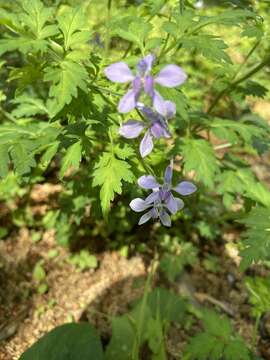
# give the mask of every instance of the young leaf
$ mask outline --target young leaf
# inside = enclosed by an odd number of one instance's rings
[[[185,172],[190,172],[188,171],[194,170],[196,174],[197,179],[202,182],[209,187],[213,187],[216,174],[219,172],[219,169],[216,157],[214,151],[212,147],[206,140],[200,139],[185,139],[181,147],[183,155],[184,167]]]
[[[59,175],[61,180],[63,178],[67,170],[72,166],[75,170],[78,169],[81,161],[82,150],[82,146],[81,141],[78,141],[71,145],[67,150],[65,155],[62,160],[60,171]]]
[[[122,160],[117,159],[113,154],[108,152],[104,152],[101,157],[98,163],[96,164],[93,176],[93,186],[101,186],[100,195],[101,204],[102,210],[105,216],[109,210],[110,202],[114,199],[115,193],[120,194],[122,193],[122,181],[124,181],[132,183],[134,180],[134,176],[130,169],[130,165],[126,162]]]
[[[266,260],[270,257],[270,225],[270,208],[258,207],[251,210],[247,217],[238,221],[247,226],[247,230],[244,235],[243,246],[244,247],[240,254],[242,256],[241,269],[245,269],[249,266],[254,262]]]
[[[69,104],[73,97],[77,97],[78,93],[78,87],[86,92],[86,86],[88,79],[88,75],[86,70],[84,66],[76,62],[69,60],[64,60],[53,66],[48,66],[45,70],[44,80],[52,83],[49,91],[49,95],[51,98],[48,104],[49,109],[50,107],[51,116],[53,116],[57,113],[63,108],[65,104]]]

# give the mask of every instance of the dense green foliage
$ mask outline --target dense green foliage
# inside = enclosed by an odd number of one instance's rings
[[[246,228],[241,241],[236,244],[241,256],[241,269],[245,270],[256,262],[267,266],[270,258],[270,191],[251,165],[253,161],[259,162],[270,148],[270,127],[267,121],[253,111],[254,101],[268,97],[270,55],[269,36],[270,6],[268,1],[205,1],[201,9],[197,1],[187,0],[100,0],[87,1],[73,0],[19,0],[10,2],[0,1],[0,24],[2,32],[0,42],[0,85],[0,199],[7,202],[19,199],[23,206],[12,213],[12,226],[19,227],[26,223],[33,231],[55,228],[57,243],[68,246],[78,238],[88,237],[105,239],[105,247],[143,251],[149,238],[160,255],[160,269],[171,284],[187,265],[192,266],[196,261],[200,249],[191,244],[192,234],[206,241],[218,240],[224,227]],[[166,64],[177,64],[187,72],[189,78],[181,88],[157,88],[163,97],[176,103],[176,117],[169,122],[173,141],[164,139],[157,142],[151,155],[143,160],[138,152],[138,141],[125,139],[119,135],[119,126],[128,119],[138,119],[139,113],[135,110],[128,114],[119,114],[116,106],[126,89],[121,84],[111,83],[104,75],[104,68],[114,62],[125,61],[132,69],[141,58],[150,53],[156,54],[155,74]],[[183,299],[165,289],[158,288],[151,291],[147,288],[145,296],[141,303],[135,305],[129,314],[112,319],[112,336],[105,352],[105,359],[138,359],[141,347],[146,343],[153,359],[166,359],[165,336],[172,322],[181,322],[192,313]],[[132,199],[144,195],[135,182],[137,177],[150,173],[160,180],[171,157],[175,159],[175,180],[192,179],[199,191],[185,201],[186,208],[173,216],[172,230],[162,230],[160,224],[146,224],[146,232],[137,237],[137,215],[132,213],[128,205]],[[196,321],[201,320],[203,331],[192,338],[185,350],[185,359],[252,359],[252,349],[234,331],[227,318],[221,320],[217,313],[201,311]],[[48,178],[63,185],[57,204],[41,218],[34,218],[27,210],[29,192],[34,184],[46,182]],[[81,269],[97,267],[97,261],[83,253],[69,260]],[[247,279],[247,287],[253,291],[262,286]],[[264,307],[259,314],[255,310],[255,318],[267,311]],[[47,355],[42,353],[37,359],[45,359]],[[250,302],[256,306],[257,300],[253,297]],[[47,286],[42,277],[39,285]],[[43,271],[40,263],[37,276]],[[27,353],[21,359],[31,359]]]

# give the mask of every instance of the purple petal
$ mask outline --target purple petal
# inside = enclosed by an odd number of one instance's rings
[[[160,185],[156,180],[154,176],[150,175],[142,175],[138,180],[138,185],[143,188],[146,189],[151,189],[158,188]]]
[[[178,203],[172,194],[171,195],[171,192],[166,200],[166,206],[171,213],[174,214],[178,211]]]
[[[154,191],[145,199],[145,203],[146,202],[149,204],[151,204],[156,201],[160,201],[160,196],[159,191]]]
[[[145,81],[144,84],[144,89],[147,94],[151,97],[153,98],[154,94],[154,81],[153,77],[149,75],[150,76],[146,76],[144,80]]]
[[[108,79],[114,82],[123,83],[133,81],[134,77],[130,69],[126,63],[122,62],[117,62],[105,68],[104,71],[105,74]]]
[[[126,113],[130,111],[135,108],[136,104],[136,100],[134,91],[133,90],[129,90],[121,99],[118,105],[118,111],[121,113]]]
[[[155,83],[156,82],[163,86],[168,87],[175,87],[180,85],[186,81],[187,77],[185,73],[181,68],[177,66],[172,64],[173,65],[168,65],[163,68],[159,73],[155,79]]]
[[[176,107],[175,103],[174,103],[170,101],[165,101],[165,112],[164,116],[166,119],[170,119],[174,117],[176,113]]]
[[[163,125],[162,123],[158,121],[154,121],[152,124],[150,129],[152,134],[155,138],[166,137],[166,138],[170,137],[170,135],[167,130]]]
[[[184,202],[180,199],[179,198],[175,198],[175,199],[177,203],[177,211],[181,210],[184,206]]]
[[[142,216],[139,221],[138,225],[141,225],[145,223],[150,219],[152,218],[152,210],[149,211]]]
[[[170,227],[171,225],[171,219],[167,212],[163,209],[162,209],[159,215],[161,222],[164,226]]]
[[[139,74],[143,76],[151,71],[153,63],[155,59],[155,56],[151,54],[148,55],[142,59],[141,59],[137,65],[137,67]]]
[[[145,210],[151,206],[149,204],[145,202],[146,201],[140,198],[136,198],[131,201],[129,205],[133,211],[137,212],[141,212]]]
[[[188,181],[185,181],[181,182],[175,187],[172,189],[174,190],[179,193],[179,194],[184,196],[189,195],[193,193],[197,190],[197,187],[192,183]]]
[[[141,88],[141,78],[138,76],[136,76],[133,81],[132,86],[136,98],[139,97],[140,92]]]
[[[142,131],[144,129],[145,125],[142,121],[130,120],[129,120],[121,126],[119,130],[119,134],[126,138],[130,139],[138,137]]]
[[[156,91],[154,91],[153,101],[153,105],[155,109],[158,113],[163,114],[165,113],[165,102],[161,95]]]
[[[153,144],[152,137],[149,131],[147,131],[144,136],[140,144],[140,153],[142,157],[148,156],[147,155],[151,152],[153,148]]]
[[[173,160],[171,160],[170,163],[170,165],[168,165],[165,171],[164,175],[164,179],[165,183],[170,184],[171,184],[173,173]]]

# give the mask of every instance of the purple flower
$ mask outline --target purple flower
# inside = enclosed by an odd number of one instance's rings
[[[140,96],[143,91],[152,99],[153,105],[157,112],[164,114],[164,101],[162,97],[154,88],[154,82],[166,87],[175,87],[180,85],[186,81],[187,76],[181,68],[172,64],[165,66],[154,78],[151,74],[152,66],[155,59],[154,55],[150,54],[143,58],[138,62],[136,75],[135,76],[125,62],[118,62],[106,67],[104,71],[107,78],[113,82],[124,83],[132,83],[131,87],[124,96],[123,96],[118,105],[118,111],[125,114],[135,108]]]
[[[158,183],[155,177],[151,175],[144,175],[138,179],[138,185],[144,189],[151,190],[153,191],[145,200],[138,198],[131,201],[130,206],[134,211],[139,212],[146,210],[149,210],[139,219],[139,225],[140,225],[146,222],[151,218],[155,219],[159,218],[162,224],[166,226],[171,226],[171,220],[168,211],[172,214],[176,213],[184,207],[184,202],[179,198],[173,197],[172,190],[183,196],[189,195],[193,193],[197,190],[196,186],[192,183],[188,181],[184,181],[179,183],[175,186],[172,185],[173,163],[171,160],[171,164],[166,168],[164,176],[164,183],[162,184]]]
[[[162,137],[167,138],[171,137],[168,127],[168,120],[174,116],[176,112],[175,104],[170,101],[165,101],[162,115],[156,112],[140,103],[138,103],[138,108],[143,114],[146,120],[147,121],[130,120],[121,126],[119,130],[119,134],[128,139],[138,137],[144,129],[147,129],[143,138],[140,144],[140,153],[142,157],[146,156],[152,151],[153,147],[153,137],[158,139]]]

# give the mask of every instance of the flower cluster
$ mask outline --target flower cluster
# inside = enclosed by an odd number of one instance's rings
[[[144,175],[138,179],[138,184],[142,189],[152,190],[152,193],[145,199],[137,198],[131,201],[130,206],[135,212],[140,212],[148,210],[139,220],[140,225],[146,222],[150,219],[159,219],[164,226],[171,226],[171,220],[168,213],[175,214],[184,207],[184,202],[180,198],[174,197],[172,191],[173,191],[183,196],[189,195],[195,192],[197,188],[194,184],[188,181],[183,181],[174,186],[172,185],[173,165],[172,160],[170,165],[165,170],[163,185],[158,182],[153,175]]]
[[[143,131],[145,131],[144,135],[140,143],[140,153],[143,158],[150,154],[154,146],[153,139],[167,138],[171,137],[168,124],[168,120],[174,117],[176,112],[176,107],[173,102],[165,100],[155,88],[155,83],[170,88],[176,87],[186,82],[187,76],[183,70],[176,65],[172,64],[165,66],[155,77],[151,73],[155,59],[154,55],[150,54],[140,60],[137,65],[137,69],[135,75],[125,62],[117,62],[105,68],[105,74],[108,79],[114,82],[121,83],[131,83],[130,88],[120,100],[118,107],[119,113],[127,113],[136,108],[143,116],[143,120],[138,120],[130,119],[121,126],[119,130],[119,134],[128,139],[138,138]],[[173,188],[172,181],[173,164],[172,160],[165,172],[163,184],[159,184],[153,175],[144,175],[138,179],[139,186],[145,189],[151,189],[152,193],[145,199],[137,198],[131,201],[130,206],[134,211],[139,212],[149,210],[140,218],[139,225],[143,224],[151,218],[155,219],[159,219],[164,226],[171,226],[171,221],[169,213],[174,214],[183,208],[184,204],[180,198],[175,198],[172,191],[184,196],[191,194],[196,191],[196,187],[193,183],[186,181],[181,182]],[[142,100],[145,96],[150,99],[150,106],[145,105]]]

